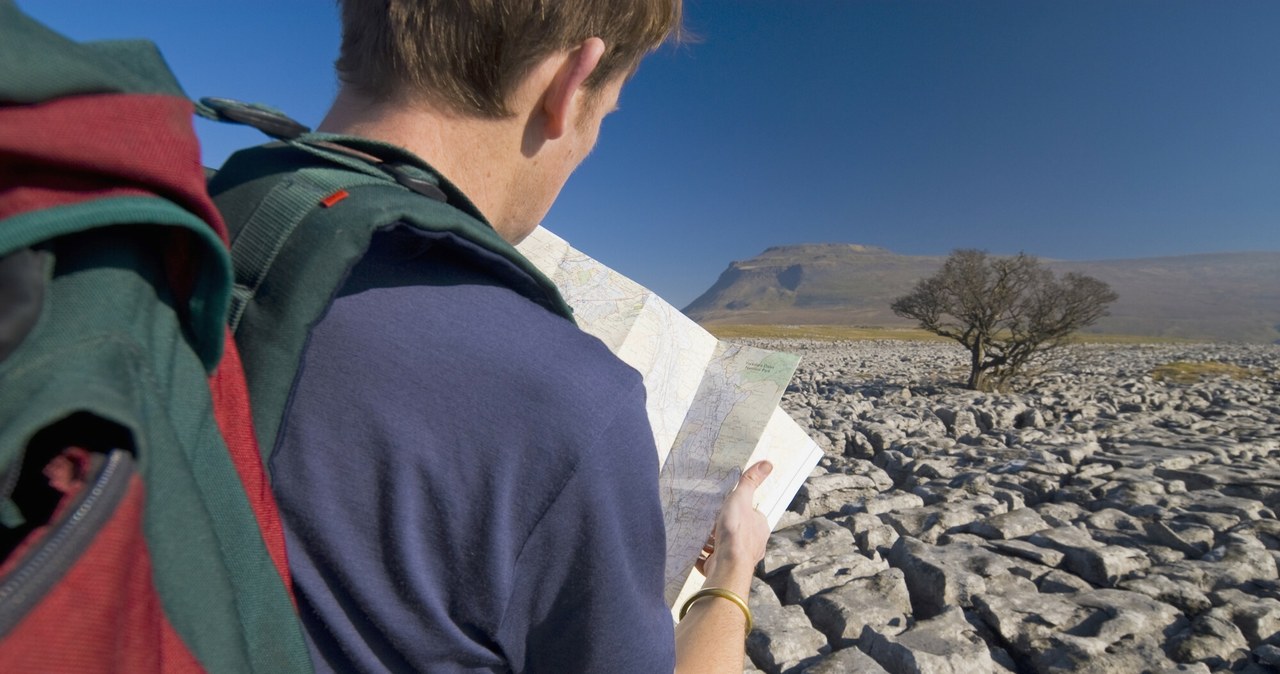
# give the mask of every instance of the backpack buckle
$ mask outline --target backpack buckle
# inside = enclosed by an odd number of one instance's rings
[[[448,202],[446,193],[437,185],[428,179],[412,175],[416,168],[406,164],[383,162],[376,165],[395,179],[397,183],[422,196],[441,202]]]
[[[196,106],[196,111],[200,116],[217,121],[237,123],[253,127],[271,137],[286,141],[295,139],[304,134],[311,132],[310,128],[289,117],[282,112],[261,104],[252,104],[225,98],[206,97],[200,99]]]

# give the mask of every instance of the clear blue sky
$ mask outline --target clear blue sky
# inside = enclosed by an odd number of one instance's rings
[[[600,144],[574,176],[545,223],[575,245],[683,306],[708,287],[731,260],[750,258],[772,245],[837,241],[875,245],[906,254],[944,254],[957,246],[1069,259],[1123,258],[1219,251],[1280,250],[1280,3],[1273,0],[721,0],[687,3],[687,24],[701,41],[663,50],[648,59],[622,96],[620,111],[606,120]],[[339,42],[335,8],[327,0],[113,0],[18,0],[21,7],[75,39],[141,36],[157,42],[191,96],[218,95],[269,103],[312,125],[319,121],[336,87],[331,65]],[[257,134],[200,122],[207,163],[216,165],[236,146],[259,142]]]

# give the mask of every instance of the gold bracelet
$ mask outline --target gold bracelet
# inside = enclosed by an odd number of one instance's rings
[[[679,619],[683,619],[689,610],[692,604],[701,599],[708,597],[718,597],[731,601],[741,609],[746,619],[745,633],[749,635],[752,629],[753,623],[752,615],[747,603],[737,594],[727,589],[715,587],[701,589],[690,597],[684,604],[679,613]]]

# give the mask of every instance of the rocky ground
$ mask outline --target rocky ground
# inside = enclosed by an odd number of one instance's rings
[[[1062,353],[1014,393],[978,393],[961,389],[966,354],[958,346],[940,343],[771,341],[759,345],[801,354],[805,359],[782,404],[822,444],[827,453],[772,539],[751,600],[757,626],[748,639],[749,671],[824,674],[838,672],[1035,672],[1280,672],[1280,385],[1280,347],[1219,345],[1076,346]],[[1177,362],[1222,361],[1250,369],[1254,376],[1174,383],[1149,376],[1158,365]]]

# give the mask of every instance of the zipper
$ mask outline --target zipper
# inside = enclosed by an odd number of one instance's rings
[[[109,520],[125,493],[134,470],[132,453],[116,448],[109,453],[100,470],[82,496],[70,515],[64,518],[10,574],[0,582],[0,636],[9,632],[57,583],[82,555],[105,523]]]

